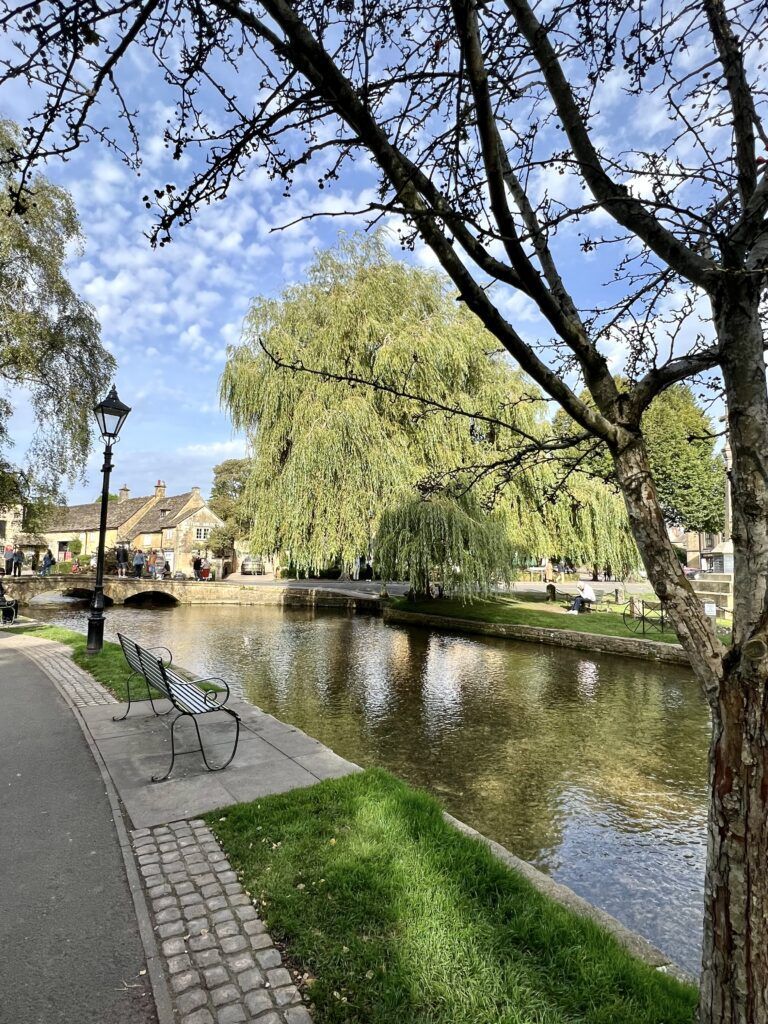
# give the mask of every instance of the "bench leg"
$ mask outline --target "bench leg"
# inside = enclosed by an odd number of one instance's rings
[[[128,695],[128,706],[124,715],[118,717],[114,716],[112,720],[116,722],[124,720],[127,716],[130,710],[132,701],[130,683],[131,680],[136,673],[132,671],[127,678],[126,684]]]
[[[236,722],[236,733],[234,746],[230,757],[222,764],[217,766],[213,766],[208,762],[196,718],[192,717],[196,729],[201,753],[206,767],[210,771],[219,771],[224,769],[231,763],[235,756],[239,742],[240,720],[239,716],[232,714]]]
[[[158,712],[155,706],[153,698],[150,683],[145,679],[147,690],[148,698],[154,713],[158,717],[163,717],[169,714],[174,709],[172,704],[166,712]]]
[[[178,721],[183,717],[185,717],[184,713],[181,713],[172,721],[171,732],[172,754],[171,763],[165,775],[161,776],[152,776],[151,781],[156,783],[164,781],[168,779],[173,769],[175,760],[175,727]]]

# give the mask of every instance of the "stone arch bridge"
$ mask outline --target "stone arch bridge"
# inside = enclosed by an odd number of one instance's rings
[[[158,580],[106,577],[103,584],[104,593],[107,603],[118,605],[142,602],[150,598],[169,604],[196,603],[187,592],[202,587],[207,590],[214,585],[190,581],[162,581]],[[87,599],[91,597],[95,584],[95,576],[83,574],[71,575],[54,574],[45,577],[31,576],[13,579],[3,578],[3,584],[7,597],[18,600],[20,606],[26,606],[36,597],[50,593]]]
[[[104,578],[103,586],[106,604],[125,605],[148,603],[175,605],[216,604],[307,606],[325,606],[369,613],[380,613],[381,599],[376,595],[316,585],[309,581],[289,581],[265,585],[257,585],[226,581],[162,580],[109,577]],[[7,597],[18,600],[20,607],[28,606],[37,596],[55,594],[90,599],[95,585],[95,575],[65,575],[53,574],[45,577],[27,576],[13,579],[5,577],[2,582]]]

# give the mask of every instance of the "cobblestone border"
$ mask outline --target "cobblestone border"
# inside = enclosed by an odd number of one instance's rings
[[[312,1018],[283,960],[213,833],[201,819],[185,820],[131,832],[133,848],[151,907],[153,922],[171,987],[174,1006],[182,1024],[312,1024]]]
[[[63,689],[74,704],[79,707],[113,704],[118,703],[117,699],[111,694],[87,672],[73,662],[71,649],[57,642],[38,637],[21,634],[17,637],[8,637],[4,643],[28,657]]]

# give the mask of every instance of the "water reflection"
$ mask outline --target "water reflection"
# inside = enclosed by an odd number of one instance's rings
[[[448,810],[550,873],[642,933],[689,969],[697,970],[705,848],[707,708],[689,671],[642,662],[483,638],[466,638],[384,625],[379,619],[346,617],[325,611],[227,607],[158,609],[113,608],[107,617],[107,632],[121,628],[138,639],[171,645],[177,662],[204,674],[220,673],[239,681],[247,698],[278,717],[295,724],[359,764],[383,766],[438,795]],[[83,610],[60,604],[34,614],[85,630]]]

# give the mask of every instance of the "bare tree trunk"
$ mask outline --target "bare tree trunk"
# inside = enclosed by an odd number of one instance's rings
[[[635,433],[623,431],[614,456],[633,531],[652,585],[666,607],[710,703],[713,727],[709,756],[710,798],[704,916],[704,937],[699,1012],[699,1024],[766,1024],[768,1020],[768,397],[766,391],[763,337],[757,310],[757,294],[745,285],[738,293],[714,299],[715,321],[724,351],[723,370],[727,398],[730,441],[733,454],[732,487],[734,512],[735,602],[733,644],[724,652],[676,559],[657,502],[644,447]]]
[[[762,1024],[768,1020],[768,659],[766,587],[768,583],[768,397],[766,390],[763,334],[758,315],[758,290],[749,284],[713,300],[715,320],[724,353],[722,365],[728,405],[729,436],[733,455],[732,481],[735,576],[733,645],[724,658],[724,676],[714,714],[709,766],[711,793],[709,813],[703,957],[700,1000],[701,1024]]]
[[[704,936],[699,1017],[701,1024],[762,1024],[768,1020],[768,752],[766,748],[766,703],[768,695],[765,667],[751,669],[745,658],[746,671],[732,670],[723,681],[717,709],[713,711],[713,729],[709,759],[710,798],[705,896]]]

